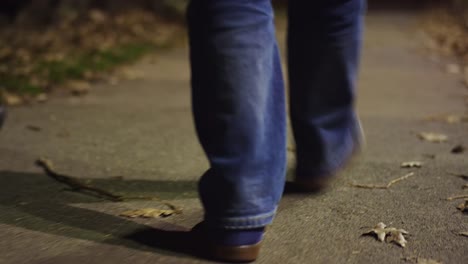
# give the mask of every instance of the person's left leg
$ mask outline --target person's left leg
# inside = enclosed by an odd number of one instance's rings
[[[241,229],[265,226],[271,222],[283,190],[286,161],[286,145],[285,96],[273,21],[273,11],[270,0],[243,1],[239,0],[194,0],[190,3],[188,14],[190,41],[190,53],[192,76],[192,93],[194,118],[199,139],[212,166],[203,176],[200,183],[200,194],[205,210],[205,222],[210,225],[230,229]]]
[[[203,175],[199,185],[200,196],[205,210],[204,226],[225,230],[250,230],[263,227],[271,223],[274,217],[277,205],[281,197],[285,182],[286,154],[286,132],[285,95],[273,19],[273,11],[270,0],[245,1],[241,0],[192,0],[188,10],[192,88],[193,112],[198,136],[210,163],[210,169]],[[241,240],[234,239],[237,244],[242,244]]]

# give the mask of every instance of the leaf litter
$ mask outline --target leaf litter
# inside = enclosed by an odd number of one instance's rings
[[[407,162],[403,162],[400,166],[402,168],[421,168],[423,164],[423,163],[419,161],[411,161]]]
[[[462,178],[463,180],[467,180],[468,182],[468,175],[466,174],[457,173],[451,172],[447,172],[448,174],[458,177]]]
[[[399,182],[407,179],[410,177],[414,176],[414,171],[403,176],[398,178],[391,181],[385,185],[369,184],[352,184],[352,186],[357,188],[372,189],[389,189],[393,185]]]
[[[37,166],[41,167],[48,176],[59,182],[68,185],[73,191],[82,192],[80,193],[90,194],[90,193],[102,198],[107,199],[113,202],[121,202],[135,200],[154,200],[160,202],[170,209],[157,209],[147,208],[123,212],[121,215],[129,217],[166,217],[174,214],[178,214],[182,213],[182,209],[179,207],[157,197],[151,196],[127,196],[115,194],[109,191],[98,188],[91,185],[76,178],[58,173],[54,168],[53,164],[50,160],[43,158],[39,158],[36,162]]]
[[[458,206],[457,205],[457,209],[458,209],[464,213],[468,213],[468,200],[464,200],[466,201]]]
[[[447,201],[451,201],[459,199],[464,199],[468,198],[468,194],[463,194],[461,195],[457,195],[446,198]]]
[[[424,120],[436,122],[441,122],[451,124],[455,124],[468,122],[468,115],[461,115],[452,114],[448,115],[444,115],[434,116],[430,116]]]
[[[459,154],[463,153],[466,149],[463,145],[458,145],[454,147],[453,147],[451,151],[451,153],[455,154]]]
[[[457,195],[446,198],[447,201],[451,201],[459,199],[468,199],[468,194],[460,194],[462,195]],[[451,172],[446,172],[449,174],[460,178],[464,180],[468,180],[468,175],[464,174]],[[462,186],[462,189],[466,189],[468,188],[468,184],[466,184]]]
[[[126,211],[121,213],[120,216],[122,216],[132,218],[142,217],[143,218],[151,218],[168,217],[172,215],[178,213],[174,210],[170,209],[165,209],[145,208],[141,208],[143,209],[132,210]]]
[[[440,143],[448,141],[448,136],[444,134],[435,133],[429,132],[422,132],[418,134],[418,137],[422,140],[435,143]]]
[[[407,241],[404,236],[409,234],[408,232],[402,229],[399,229],[391,227],[387,227],[384,223],[380,222],[372,229],[362,234],[363,235],[375,235],[379,241],[389,243],[394,243],[402,247],[406,247]]]
[[[443,263],[432,259],[418,258],[417,257],[417,262],[415,263],[420,264],[441,264]]]

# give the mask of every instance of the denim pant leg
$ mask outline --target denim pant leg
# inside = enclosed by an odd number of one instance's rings
[[[285,94],[273,20],[273,12],[270,0],[191,0],[188,10],[191,70],[192,100],[195,125],[200,142],[210,162],[210,168],[202,177],[199,184],[200,195],[205,211],[205,220],[209,225],[230,229],[241,229],[265,226],[272,221],[284,187],[286,160],[286,147]]]
[[[323,177],[331,175],[346,162],[360,143],[361,137],[360,125],[354,110],[355,86],[361,43],[363,23],[363,15],[365,8],[365,0],[332,0],[306,1],[290,0],[289,5],[288,58],[290,85],[290,112],[297,152],[296,177]]]

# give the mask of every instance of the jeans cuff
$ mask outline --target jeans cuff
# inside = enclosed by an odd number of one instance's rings
[[[227,229],[236,229],[240,230],[245,229],[250,229],[264,227],[272,223],[276,213],[277,207],[271,211],[266,213],[255,215],[236,217],[210,217],[209,215],[205,215],[204,221],[207,225],[207,226],[220,228]]]
[[[327,177],[333,176],[341,169],[346,166],[355,154],[359,153],[364,144],[364,139],[362,130],[359,124],[359,131],[353,131],[350,137],[350,141],[344,146],[342,151],[336,151],[341,154],[333,160],[329,162],[326,166],[316,167],[311,167],[306,161],[298,162],[295,174],[297,178],[306,178],[304,179]]]

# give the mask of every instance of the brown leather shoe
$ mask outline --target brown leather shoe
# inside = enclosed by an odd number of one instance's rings
[[[233,231],[227,231],[211,229],[205,226],[204,222],[201,222],[192,229],[193,239],[195,254],[208,259],[225,262],[238,263],[242,263],[253,262],[258,258],[262,242],[264,231],[254,231],[255,233],[253,236],[255,242],[251,244],[239,245],[224,245],[234,236],[228,233]],[[247,231],[239,230],[239,232],[245,232]]]
[[[335,178],[335,176],[327,176],[329,177],[312,178],[308,179],[304,178],[297,178],[294,180],[294,184],[296,189],[301,192],[309,192],[314,193],[322,191],[329,187],[331,183]]]
[[[209,251],[209,257],[219,261],[239,263],[253,262],[258,258],[261,246],[261,242],[252,245],[236,246],[228,246],[212,245]]]

